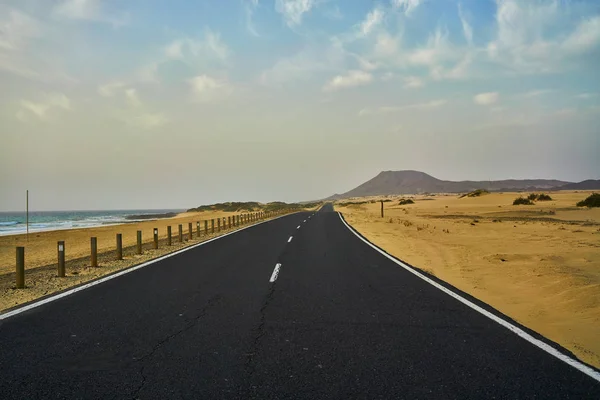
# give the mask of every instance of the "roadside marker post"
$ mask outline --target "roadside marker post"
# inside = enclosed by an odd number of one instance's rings
[[[172,230],[171,226],[167,226],[167,245],[170,246],[172,245]]]
[[[139,255],[143,254],[142,243],[142,232],[143,231],[139,230],[137,232],[137,254]]]
[[[190,242],[193,238],[193,226],[191,222],[189,222],[188,225],[188,240],[190,240]]]
[[[178,239],[181,244],[183,241],[183,231],[182,224],[179,224],[178,227]]]
[[[156,228],[154,228],[153,233],[154,245],[154,249],[158,249],[158,229]]]
[[[16,247],[16,288],[21,289],[25,288],[25,267],[24,269],[25,261],[25,247]]]
[[[215,224],[214,219],[211,219],[211,233],[213,233],[214,235],[215,229]]]
[[[205,219],[204,224],[205,235],[208,235],[208,220],[206,220]]]
[[[218,230],[216,231],[220,232],[221,230],[221,220],[219,217],[217,220]]]
[[[232,227],[231,220],[231,216],[228,216],[228,226],[230,230]]]
[[[91,267],[96,268],[94,267],[98,267],[97,254],[97,238],[95,237],[91,237]]]
[[[196,222],[196,235],[199,239],[200,238],[201,232],[200,226],[200,222]]]
[[[121,260],[123,259],[122,242],[122,235],[123,234],[119,233],[117,234],[116,235],[116,258],[117,260]]]
[[[65,245],[64,241],[58,241],[57,245],[58,255],[58,277],[65,277]]]
[[[385,217],[384,216],[384,209],[383,200],[381,200],[381,218]]]

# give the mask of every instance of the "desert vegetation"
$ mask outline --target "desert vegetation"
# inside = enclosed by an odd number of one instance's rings
[[[187,210],[189,212],[194,212],[217,211],[225,212],[264,211],[268,212],[272,211],[293,210],[316,207],[321,204],[317,202],[313,203],[307,203],[303,204],[297,203],[273,202],[264,204],[256,202],[228,202],[224,203],[218,203],[210,205],[202,205],[198,207]]]
[[[403,205],[414,204],[414,201],[411,199],[402,199],[399,201],[399,205]]]
[[[471,192],[462,195],[458,198],[471,197],[478,197],[491,193],[487,190],[483,189],[478,189]]]
[[[576,204],[579,207],[586,207],[590,208],[595,207],[600,207],[600,193],[593,193],[584,200],[581,201]]]
[[[532,200],[529,198],[525,198],[521,196],[520,196],[513,201],[513,205],[532,205],[534,204]]]

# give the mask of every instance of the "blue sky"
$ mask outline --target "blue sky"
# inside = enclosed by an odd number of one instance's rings
[[[11,209],[19,205],[25,187],[43,194],[42,208],[96,208],[185,207],[214,201],[237,200],[305,200],[345,191],[384,170],[420,169],[442,179],[553,178],[576,181],[600,176],[600,2],[593,0],[270,0],[172,1],[144,0],[1,0],[0,5],[0,62],[2,145],[0,149],[0,209]],[[124,173],[141,178],[118,181]],[[62,176],[59,195],[53,178]],[[169,187],[156,194],[161,183]]]

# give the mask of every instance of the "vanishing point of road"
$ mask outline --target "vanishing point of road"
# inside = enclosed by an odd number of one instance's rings
[[[0,315],[0,399],[419,399],[442,398],[463,399],[600,398],[600,373],[574,360],[568,352],[507,318],[488,306],[447,285],[399,263],[372,247],[347,226],[341,217],[329,204],[318,212],[295,213],[252,226],[182,252],[72,294],[10,316]]]

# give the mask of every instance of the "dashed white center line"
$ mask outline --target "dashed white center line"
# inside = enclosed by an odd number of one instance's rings
[[[271,283],[276,281],[278,277],[281,265],[280,263],[277,263],[270,279],[270,281]]]
[[[290,243],[292,241],[293,237],[294,236],[290,236],[289,240],[288,238],[288,243]]]
[[[300,225],[296,227],[298,228],[296,229],[300,229]]]
[[[305,223],[306,223],[306,220],[302,221]]]

